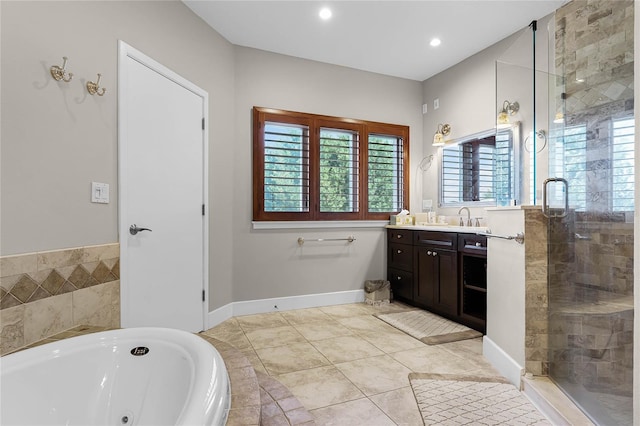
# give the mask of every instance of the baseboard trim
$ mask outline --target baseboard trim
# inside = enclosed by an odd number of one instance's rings
[[[206,329],[211,328],[225,321],[233,316],[233,303],[228,304],[209,312],[206,318]]]
[[[363,289],[358,290],[294,296],[234,302],[227,304],[208,313],[207,320],[207,329],[213,327],[234,316],[248,315],[272,312],[284,311],[334,305],[363,302],[365,298]]]
[[[492,365],[496,369],[513,384],[519,389],[521,389],[521,378],[525,368],[521,366],[494,342],[487,336],[483,336],[483,355]]]

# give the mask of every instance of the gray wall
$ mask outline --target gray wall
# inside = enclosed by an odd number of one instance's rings
[[[178,1],[50,2],[1,2],[2,70],[2,180],[1,255],[7,255],[117,242],[117,41],[121,39],[206,90],[210,100],[210,310],[234,301],[359,289],[365,279],[385,277],[384,231],[380,228],[356,229],[254,231],[251,226],[251,109],[254,105],[409,125],[411,129],[411,178],[422,153],[421,83],[239,47],[232,46]],[[353,233],[358,240],[348,248],[329,246],[298,248],[296,240],[301,235],[311,238],[332,236],[343,237]],[[89,203],[91,180],[111,184],[111,204],[105,205]],[[61,56],[69,56],[68,69],[76,75],[70,84],[53,81],[48,67],[61,63]],[[103,74],[101,84],[108,89],[104,97],[89,96],[83,86],[99,72]],[[412,193],[412,208],[419,198]]]
[[[410,142],[411,178],[422,153],[421,83],[266,52],[248,48],[236,47],[236,138],[233,211],[237,214],[233,223],[234,247],[234,300],[245,300],[361,289],[365,279],[386,278],[385,261],[386,257],[384,228],[367,229],[255,230],[251,226],[252,209],[251,154],[251,107],[259,106],[406,125],[410,126]],[[343,238],[352,233],[358,240],[352,244],[306,244],[302,250],[297,246],[297,238]],[[411,192],[412,210],[418,207],[416,194]]]
[[[424,142],[424,155],[439,158],[441,149],[431,146],[433,136],[439,123],[451,124],[452,130],[448,138],[455,140],[494,128],[498,111],[498,102],[501,106],[505,98],[511,101],[519,101],[521,108],[519,113],[511,119],[522,122],[522,134],[525,135],[532,131],[533,114],[533,98],[530,93],[532,85],[532,41],[531,30],[527,28],[497,43],[423,82],[423,103],[427,104],[428,111],[423,120]],[[547,70],[549,51],[549,23],[553,21],[551,15],[538,21],[538,30],[536,34],[536,69]],[[433,200],[433,205],[437,207],[439,174],[438,162],[434,161],[429,170],[423,173],[422,198]],[[538,128],[548,130],[546,104],[546,80],[538,76],[538,99],[537,104]],[[447,215],[456,215],[458,208],[444,208],[438,210]],[[484,208],[472,208],[472,216],[484,216]],[[528,159],[523,167],[526,182],[528,182]],[[496,77],[496,61],[500,61],[502,73]],[[433,110],[433,99],[439,99],[439,109]],[[511,79],[511,74],[517,74],[517,79]],[[539,163],[544,164],[547,159],[540,159]],[[495,100],[497,88],[499,99]],[[528,191],[528,184],[524,189]]]
[[[231,302],[231,230],[233,189],[228,184],[234,153],[233,136],[234,73],[233,46],[178,1],[72,2],[3,2],[1,6],[1,97],[2,107],[1,130],[1,254],[6,255],[117,242],[117,42],[120,38],[209,92],[210,104],[210,208],[211,226],[210,301],[212,308]],[[111,204],[103,205],[90,203],[90,181],[107,182],[111,188]],[[49,75],[49,66],[62,63],[62,56],[69,56],[68,69],[75,74],[71,83],[56,82]],[[83,87],[87,80],[94,81],[98,72],[103,74],[101,84],[108,89],[104,97],[90,96]]]

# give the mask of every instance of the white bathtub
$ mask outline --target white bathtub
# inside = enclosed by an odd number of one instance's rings
[[[230,403],[230,386],[225,366],[219,353],[208,342],[190,333],[171,329],[153,328],[133,328],[85,335],[44,345],[5,356],[0,359],[0,422],[3,426],[18,425],[223,425],[226,421]]]

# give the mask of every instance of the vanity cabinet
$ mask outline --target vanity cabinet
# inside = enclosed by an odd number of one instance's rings
[[[459,272],[461,297],[460,298],[460,314],[465,323],[477,329],[485,329],[486,319],[487,270],[487,248],[486,237],[470,234],[460,234],[458,244],[460,248],[460,259]]]
[[[484,332],[486,319],[486,260],[487,254],[486,237],[474,234],[389,228],[387,232],[387,278],[391,284],[394,298],[418,307],[423,308],[478,330]]]
[[[409,230],[393,230],[389,229],[387,234],[388,238],[387,253],[387,278],[390,282],[395,296],[404,300],[413,300],[413,281],[413,246],[412,244],[413,232]]]
[[[415,237],[414,244],[415,277],[414,292],[414,301],[419,303],[432,310],[450,316],[458,316],[457,258],[456,246],[457,242],[457,234],[453,233],[433,232],[426,231],[422,232],[414,232]]]

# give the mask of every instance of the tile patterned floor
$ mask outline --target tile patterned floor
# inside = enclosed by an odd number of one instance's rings
[[[481,338],[431,346],[426,345],[376,318],[372,315],[414,309],[405,305],[395,304],[376,306],[361,304],[351,304],[236,317],[230,319],[204,333],[235,346],[247,357],[257,371],[272,376],[286,386],[313,416],[317,425],[422,425],[422,419],[408,379],[408,373],[468,374],[495,378],[500,376],[482,356]]]

